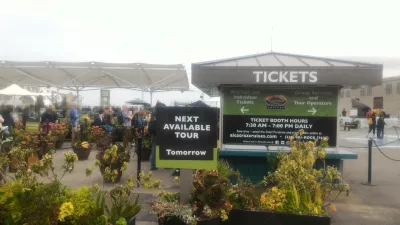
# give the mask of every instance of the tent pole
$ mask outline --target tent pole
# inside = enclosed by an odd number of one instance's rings
[[[77,94],[77,109],[81,108],[80,107],[79,100],[79,90],[78,89],[76,90]]]
[[[152,107],[153,94],[152,90],[151,92],[150,90],[150,104]]]

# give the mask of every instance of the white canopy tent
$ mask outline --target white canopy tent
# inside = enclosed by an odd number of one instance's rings
[[[34,96],[45,95],[49,95],[45,93],[37,93],[31,92],[27,90],[22,88],[16,84],[12,84],[12,85],[0,90],[0,95],[2,95],[13,96],[14,100],[14,111],[15,109],[15,97],[18,96]]]
[[[139,63],[113,63],[91,62],[54,62],[50,61],[36,62],[0,61],[0,83],[4,85],[17,84],[23,86],[48,87],[53,87],[62,90],[76,91],[78,96],[80,91],[100,89],[124,88],[150,92],[151,97],[153,92],[164,91],[185,91],[189,89],[188,77],[184,66],[180,64],[172,65],[147,64]]]

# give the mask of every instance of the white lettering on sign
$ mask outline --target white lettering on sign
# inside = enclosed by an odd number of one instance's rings
[[[253,74],[256,75],[256,82],[259,83],[304,83],[308,82],[311,83],[315,83],[319,80],[318,79],[317,75],[319,74],[315,71],[253,71]]]
[[[211,125],[205,124],[197,124],[195,123],[200,123],[199,116],[175,116],[175,123],[170,123],[164,124],[163,129],[164,130],[175,131],[174,133],[176,138],[181,139],[199,139],[199,132],[210,132],[211,130]]]

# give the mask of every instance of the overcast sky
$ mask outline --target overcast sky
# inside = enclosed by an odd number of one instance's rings
[[[20,1],[16,0],[0,0],[0,60],[36,61],[40,60],[69,61],[139,62],[169,64],[181,63],[186,65],[190,76],[190,63],[271,51],[271,34],[273,38],[273,51],[319,56],[344,57],[369,57],[368,60],[393,58],[392,63],[395,67],[400,65],[400,32],[399,27],[400,15],[399,11],[400,5],[399,1],[358,1],[354,0],[316,1],[295,0],[291,1],[249,1],[223,1],[219,0],[207,1],[174,0],[146,1],[67,0],[63,1],[49,0]],[[155,94],[155,99],[170,104],[172,97],[182,101],[198,100],[199,93]],[[140,93],[123,90],[111,92],[113,103],[120,104],[126,100],[142,97]],[[86,93],[83,103],[88,104],[99,101],[99,92]],[[394,71],[384,76],[399,75]]]

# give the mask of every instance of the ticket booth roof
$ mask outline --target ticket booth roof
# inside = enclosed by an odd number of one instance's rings
[[[245,71],[264,70],[316,70],[320,71],[319,73],[331,76],[329,83],[335,84],[334,79],[338,80],[337,85],[343,86],[372,85],[380,85],[382,82],[382,75],[383,65],[370,63],[351,61],[335,59],[309,56],[274,52],[265,53],[245,56],[218,60],[196,63],[192,64],[192,84],[209,94],[212,89],[224,84],[248,84],[252,84],[240,82],[236,76],[240,73],[244,76],[251,77],[253,74]],[[344,77],[349,78],[349,83],[343,80]],[[363,76],[366,79],[358,79]],[[324,72],[329,70],[329,74]],[[226,77],[231,75],[230,79]]]

